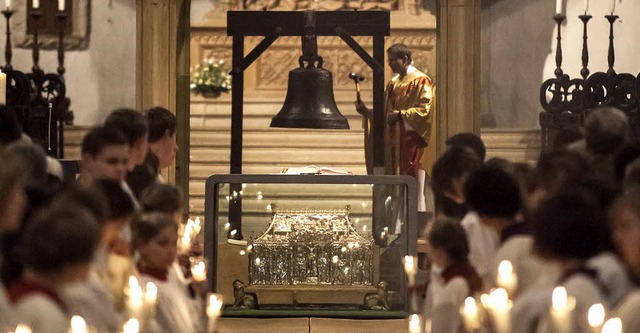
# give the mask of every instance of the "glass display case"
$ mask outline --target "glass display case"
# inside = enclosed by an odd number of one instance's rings
[[[210,290],[224,295],[225,305],[222,315],[228,317],[280,317],[313,316],[351,318],[403,318],[407,316],[409,305],[402,259],[407,254],[416,255],[417,233],[416,221],[417,207],[417,184],[410,176],[305,175],[279,175],[217,175],[207,178],[205,194],[205,255],[208,260],[208,281]]]

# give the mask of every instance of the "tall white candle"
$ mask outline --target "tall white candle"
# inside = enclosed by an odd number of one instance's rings
[[[589,5],[589,0],[584,0],[584,9],[585,15],[587,14]]]
[[[588,311],[588,323],[594,333],[601,333],[601,328],[604,322],[605,318],[605,313],[604,306],[599,303],[591,306]]]
[[[412,314],[410,317],[409,324],[409,328],[408,332],[411,333],[420,333],[421,331],[421,324],[419,315],[416,314]]]
[[[602,329],[602,333],[622,333],[623,329],[621,319],[619,318],[611,318],[606,321]]]
[[[11,5],[11,0],[5,0],[6,8],[8,10],[10,9]]]
[[[406,274],[408,278],[408,286],[412,288],[415,284],[415,278],[417,267],[417,257],[409,255],[406,255],[402,260],[404,265],[404,269]]]
[[[223,300],[222,295],[213,293],[209,295],[207,307],[206,312],[208,319],[208,328],[207,332],[215,332],[215,326],[217,319],[221,313],[221,309],[223,305]]]
[[[71,325],[70,323],[71,329],[71,333],[87,333],[87,325],[85,320],[80,316],[74,315],[71,319]]]
[[[613,15],[615,11],[615,0],[611,0],[610,7],[610,13]]]
[[[463,319],[464,325],[466,330],[472,332],[480,328],[481,322],[478,308],[475,299],[472,297],[466,297],[465,302],[460,311]]]
[[[490,307],[494,322],[496,333],[507,333],[511,332],[510,316],[510,312],[512,307],[512,302],[508,299],[508,295],[505,289],[501,288],[497,288],[490,293],[489,297]]]
[[[556,0],[556,14],[562,14],[562,0]]]
[[[0,71],[0,104],[6,105],[6,99],[7,95],[6,90],[6,74]]]
[[[557,287],[553,290],[552,297],[552,306],[550,312],[555,330],[558,333],[568,333],[572,331],[573,322],[572,321],[572,312],[575,307],[575,298],[569,298],[564,287]]]
[[[40,6],[40,0],[32,0],[32,8],[34,9],[38,9]]]
[[[504,260],[499,263],[498,270],[498,274],[496,280],[498,287],[503,288],[507,291],[508,295],[512,297],[517,287],[517,277],[513,271],[513,266],[511,262],[507,260]]]
[[[58,0],[58,10],[60,11],[64,11],[65,9],[65,0]]]

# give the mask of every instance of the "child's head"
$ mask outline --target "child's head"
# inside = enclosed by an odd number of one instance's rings
[[[128,171],[130,156],[130,151],[129,142],[124,134],[119,129],[112,127],[97,127],[88,132],[83,139],[81,150],[81,159],[80,164],[82,173],[94,179],[106,178],[120,180],[124,180]]]
[[[466,234],[460,223],[452,219],[444,218],[438,218],[428,227],[427,234],[427,254],[431,262],[441,268],[445,268],[450,265],[464,263],[468,262],[469,247]]]
[[[181,216],[183,207],[182,196],[179,188],[171,185],[158,183],[149,187],[142,192],[140,199],[141,206],[144,212],[159,212],[171,215],[178,225],[181,220]]]
[[[132,226],[132,232],[133,236],[132,243],[133,247],[140,255],[141,263],[151,269],[167,269],[176,260],[177,252],[178,227],[170,215],[162,213],[144,213],[133,219]]]
[[[117,240],[122,228],[128,224],[132,215],[135,211],[135,206],[130,196],[124,190],[119,181],[108,179],[100,179],[95,182],[97,190],[103,194],[107,209],[106,218],[103,236],[103,244],[107,246]]]
[[[101,225],[93,213],[86,208],[78,206],[69,206],[63,207],[49,206],[36,213],[26,228],[22,244],[22,256],[26,269],[37,273],[49,275],[53,274],[59,276],[62,283],[75,282],[86,278],[93,256],[101,235]]]

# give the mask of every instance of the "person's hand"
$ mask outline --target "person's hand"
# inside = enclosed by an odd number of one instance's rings
[[[388,125],[393,125],[401,119],[401,115],[400,111],[396,110],[390,111],[392,112],[387,113],[386,120]]]
[[[355,103],[356,111],[360,114],[364,115],[367,113],[368,109],[367,107],[362,100],[357,100]]]

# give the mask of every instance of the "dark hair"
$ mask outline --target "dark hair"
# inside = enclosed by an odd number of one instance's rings
[[[120,129],[113,127],[97,127],[89,131],[82,140],[81,154],[88,154],[94,157],[100,154],[105,147],[112,146],[129,145],[129,142],[127,138]]]
[[[176,130],[176,119],[175,115],[165,108],[159,107],[155,107],[150,109],[145,112],[145,116],[147,120],[149,128],[149,142],[153,143],[158,141],[168,132],[171,136]]]
[[[170,214],[172,214],[182,209],[183,207],[181,192],[178,187],[166,184],[157,183],[149,187],[142,192],[140,199],[140,203],[144,212],[160,212]]]
[[[467,236],[460,223],[452,219],[446,218],[438,218],[430,225],[427,237],[428,241],[432,247],[442,249],[446,252],[450,260],[449,264],[462,264],[468,262],[469,246]]]
[[[604,220],[603,211],[598,202],[592,198],[589,194],[579,190],[562,191],[542,202],[540,206],[532,213],[532,223],[534,234],[534,251],[544,258],[557,259],[587,259],[597,254],[603,250],[603,240],[608,237]]]
[[[83,187],[77,184],[75,184],[66,187],[58,193],[56,195],[48,205],[52,207],[64,207],[68,206],[75,207],[81,207],[88,210],[98,222],[102,224],[108,216],[109,208],[106,203],[107,199],[104,192],[95,187],[89,188]]]
[[[19,163],[4,151],[0,150],[0,168],[0,216],[4,216],[5,209],[7,208],[8,200],[14,193],[14,189],[23,187],[24,182],[24,178],[22,174],[24,172]]]
[[[165,213],[155,212],[151,213],[144,213],[137,216],[133,219],[131,227],[132,231],[132,245],[134,249],[142,246],[161,233],[162,230],[167,227],[172,227],[177,230],[178,227],[171,216]]]
[[[561,150],[551,152],[541,155],[534,169],[530,178],[529,189],[532,190],[539,187],[552,191],[554,189],[562,187],[566,182],[575,178],[579,179],[590,174],[592,170],[590,165],[586,161],[579,153],[572,151]]]
[[[452,136],[446,140],[446,144],[450,147],[465,147],[469,148],[477,154],[481,161],[484,161],[486,156],[486,149],[484,143],[480,137],[473,133],[467,132],[463,133],[459,133]]]
[[[153,153],[149,152],[148,153],[143,164],[135,166],[133,170],[127,174],[127,182],[136,198],[140,199],[143,191],[157,182],[159,171],[159,160]]]
[[[43,149],[38,145],[21,141],[16,141],[6,146],[5,150],[8,155],[19,163],[19,167],[23,170],[21,173],[24,178],[23,181],[26,188],[33,189],[39,189],[43,190],[47,187],[48,181],[47,164],[46,155]]]
[[[106,127],[112,127],[112,126],[121,130],[127,139],[130,146],[132,146],[139,140],[147,135],[148,131],[148,125],[144,116],[140,113],[132,109],[126,108],[120,108],[112,111],[105,120],[104,125]]]
[[[0,146],[5,145],[17,140],[21,138],[21,128],[15,113],[7,108],[6,105],[0,105]]]
[[[21,248],[21,254],[26,268],[30,268],[38,272],[55,273],[70,265],[86,263],[90,263],[101,236],[101,227],[93,215],[86,208],[67,206],[63,207],[53,207],[45,208],[35,215],[25,231]]]
[[[553,140],[551,145],[552,151],[561,150],[567,148],[571,144],[580,140],[584,138],[584,131],[580,126],[576,124],[572,124],[564,128],[556,134]]]
[[[106,200],[105,202],[108,209],[108,213],[106,216],[106,220],[112,220],[125,218],[131,216],[135,211],[135,207],[131,197],[124,190],[120,182],[112,179],[97,179],[94,185],[98,188],[97,189],[103,193]]]
[[[445,199],[445,193],[453,191],[453,180],[470,174],[481,167],[482,163],[477,155],[467,148],[459,147],[453,147],[445,152],[435,163],[432,170],[432,175],[431,184],[434,196],[437,211],[442,211]]]
[[[511,218],[522,209],[522,203],[520,190],[514,178],[506,172],[497,168],[491,167],[482,167],[470,176],[465,188],[466,200],[468,206],[479,214],[492,217],[498,217]]]
[[[621,111],[612,107],[603,107],[595,110],[588,115],[585,120],[585,138],[587,149],[592,152],[599,154],[611,154],[617,151],[624,146],[627,141],[629,134],[629,124],[626,115]]]
[[[390,46],[387,50],[389,60],[399,58],[407,57],[410,63],[412,59],[411,54],[412,56],[412,54],[411,50],[405,44],[399,43],[398,44],[394,44]]]

